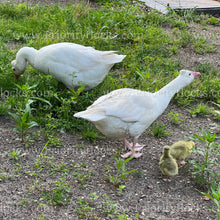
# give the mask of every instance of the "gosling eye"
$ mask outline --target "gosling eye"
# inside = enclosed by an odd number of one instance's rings
[[[15,68],[13,66],[12,70],[15,71]]]
[[[189,76],[191,76],[191,73],[189,73]]]

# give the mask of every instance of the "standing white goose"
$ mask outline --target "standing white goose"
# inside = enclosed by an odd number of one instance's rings
[[[104,79],[108,72],[115,63],[119,63],[124,59],[126,55],[121,55],[115,54],[115,51],[98,51],[91,47],[87,47],[77,44],[64,42],[50,45],[44,47],[39,50],[31,47],[24,47],[19,50],[16,56],[16,59],[11,62],[14,73],[16,79],[24,72],[26,68],[28,63],[33,67],[42,73],[50,75],[57,80],[63,83],[70,89],[72,89],[79,86],[79,83],[83,83],[86,87],[85,90],[91,89],[101,83]]]
[[[90,106],[85,111],[79,112],[74,115],[76,117],[83,118],[95,124],[96,128],[109,138],[123,138],[125,146],[132,151],[121,156],[124,157],[132,157],[139,158],[142,154],[136,152],[141,150],[144,146],[137,143],[139,137],[164,111],[168,105],[171,99],[178,91],[191,83],[200,73],[187,70],[181,70],[180,75],[168,84],[158,91],[154,93],[151,93],[134,89],[126,88],[115,90],[99,98]],[[129,136],[133,137],[133,142],[131,145],[125,138]]]

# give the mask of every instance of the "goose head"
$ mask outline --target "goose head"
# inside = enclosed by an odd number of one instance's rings
[[[165,145],[163,149],[164,153],[166,152],[169,152],[170,148],[167,144],[166,147]]]
[[[11,60],[12,69],[14,74],[14,78],[17,79],[19,78],[21,74],[25,71],[26,67],[27,63],[26,65],[26,62],[23,63],[22,61],[22,63],[18,65],[16,61],[17,60],[13,60],[12,62]]]
[[[180,76],[183,80],[184,78],[184,80],[187,85],[191,83],[196,77],[200,75],[200,74],[199,72],[195,72],[188,70],[181,70],[180,73],[179,77]]]

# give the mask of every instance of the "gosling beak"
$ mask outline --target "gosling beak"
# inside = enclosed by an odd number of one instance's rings
[[[21,75],[16,75],[14,72],[14,77],[16,81],[20,76]]]
[[[200,75],[201,75],[200,72],[192,72],[194,77],[195,78]]]

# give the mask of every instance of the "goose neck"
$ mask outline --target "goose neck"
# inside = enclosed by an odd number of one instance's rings
[[[165,158],[169,158],[170,157],[170,153],[169,150],[165,150],[164,152],[164,156]]]
[[[20,60],[25,60],[25,62],[27,62],[31,65],[33,66],[34,64],[34,60],[37,50],[31,47],[25,47],[21,48],[17,55],[16,59],[18,64]]]
[[[182,81],[180,77],[177,77],[165,86],[159,90],[159,91],[154,94],[157,95],[161,97],[162,97],[162,99],[170,100],[178,91],[184,87],[184,85],[182,85],[181,81]]]

